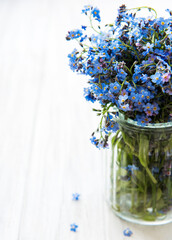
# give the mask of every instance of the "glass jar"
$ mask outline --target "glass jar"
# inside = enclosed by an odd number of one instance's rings
[[[107,190],[108,202],[116,214],[123,219],[132,222],[147,225],[157,225],[172,222],[172,123],[160,124],[150,124],[144,127],[139,126],[133,121],[124,120],[120,117],[118,121],[120,130],[111,139],[111,156],[107,160],[108,164],[107,169],[107,186],[108,186]]]

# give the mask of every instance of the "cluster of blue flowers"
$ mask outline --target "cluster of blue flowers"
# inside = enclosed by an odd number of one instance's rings
[[[69,40],[76,39],[82,50],[75,49],[68,55],[70,68],[74,71],[89,76],[89,87],[84,89],[84,95],[87,100],[93,103],[99,101],[101,108],[97,114],[102,116],[99,131],[101,135],[100,139],[97,139],[94,134],[90,140],[98,147],[107,147],[107,133],[118,130],[118,126],[114,121],[114,115],[118,114],[114,111],[114,107],[127,118],[137,121],[138,125],[144,126],[150,123],[170,122],[172,118],[172,73],[171,69],[172,65],[172,21],[171,12],[168,8],[169,18],[158,18],[155,10],[151,8],[147,9],[152,13],[152,17],[137,17],[136,13],[142,9],[142,7],[135,9],[128,9],[123,4],[118,11],[118,15],[113,24],[107,24],[103,31],[99,25],[101,19],[99,10],[91,6],[87,6],[81,11],[88,16],[90,20],[90,26],[84,26],[79,29],[68,32],[66,39]],[[95,33],[87,35],[87,31],[88,27],[93,29]],[[93,22],[98,24],[94,26]]]

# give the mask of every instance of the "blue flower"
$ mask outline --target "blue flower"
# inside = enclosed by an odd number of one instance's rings
[[[121,95],[120,94],[119,99],[118,101],[120,105],[124,103],[128,98],[128,96],[126,95]]]
[[[87,15],[87,12],[91,10],[93,7],[91,5],[87,5],[83,7],[85,8],[83,10],[82,8],[82,13],[83,13]]]
[[[130,104],[123,104],[122,106],[121,104],[119,108],[125,112],[128,111],[132,110],[131,109],[129,105]]]
[[[156,39],[155,40],[155,45],[154,43],[155,47],[160,48],[161,46],[161,41]]]
[[[145,54],[144,55],[148,54],[150,51],[153,51],[154,44],[150,44],[149,41],[144,47],[143,45],[143,49],[147,51],[143,53]]]
[[[80,27],[84,30],[88,29],[86,28],[88,27],[83,25]]]
[[[77,29],[78,30],[73,30],[68,32],[67,38],[72,39],[76,39],[82,36],[83,34],[81,30]]]
[[[155,173],[159,173],[160,171],[161,170],[157,167],[152,167],[152,173],[154,174]]]
[[[141,76],[141,74],[135,73],[133,75],[133,81],[136,83],[140,80]]]
[[[136,117],[135,121],[136,120],[138,125],[142,126],[146,126],[151,120],[151,119],[147,117],[147,116],[143,114],[139,115],[137,113]]]
[[[117,76],[120,80],[124,80],[126,78],[127,74],[123,69],[119,69],[121,70],[118,70]]]
[[[116,132],[119,128],[119,126],[117,122],[113,121],[112,121],[108,124],[110,125],[106,128],[108,132],[113,131],[111,132]]]
[[[72,193],[73,200],[77,200],[75,201],[79,200],[80,194],[76,193],[74,193],[73,195]]]
[[[121,88],[120,84],[117,82],[113,83],[111,83],[110,86],[110,91],[113,93],[119,93],[119,92]]]
[[[162,80],[162,74],[160,72],[156,72],[155,74],[150,77],[153,83],[160,84]]]
[[[94,136],[93,135],[90,139],[92,144],[94,144],[98,149],[99,147],[99,140]]]
[[[100,22],[101,21],[100,14],[100,10],[98,8],[94,8],[91,13],[92,13],[92,14],[95,19],[96,20]]]
[[[152,109],[155,114],[158,114],[160,109],[160,108],[156,102],[154,104],[153,102]]]
[[[76,232],[76,231],[78,227],[79,226],[74,223],[70,225],[70,231]]]
[[[156,24],[157,24],[159,29],[162,30],[168,27],[168,23],[169,23],[167,19],[162,18],[158,18],[157,20],[156,18]]]
[[[132,165],[128,165],[125,169],[132,173],[134,172],[132,171],[136,171],[139,170],[139,167],[136,167],[133,163]]]
[[[129,237],[134,233],[128,228],[123,231],[124,236],[128,236]]]
[[[130,95],[129,99],[133,102],[138,102],[140,99],[140,94],[132,92]]]
[[[84,88],[84,96],[87,101],[91,101],[93,104],[96,100],[96,97],[95,99],[93,92],[88,88]]]

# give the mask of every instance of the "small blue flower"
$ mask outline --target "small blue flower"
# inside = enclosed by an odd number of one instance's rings
[[[131,109],[129,105],[130,104],[123,104],[125,105],[120,105],[120,109],[124,111],[130,111]]]
[[[126,228],[123,232],[124,236],[126,236],[130,237],[133,233],[129,228]]]
[[[96,20],[100,22],[101,21],[100,14],[100,10],[98,8],[94,8],[91,13],[92,13],[92,14],[95,19]]]
[[[152,167],[152,173],[154,174],[155,173],[159,173],[160,171],[161,170],[157,167]]]
[[[151,76],[151,78],[152,82],[156,84],[160,84],[162,80],[162,76],[161,73],[157,72],[155,74]]]
[[[121,70],[118,70],[117,77],[122,80],[124,80],[126,78],[127,74],[123,69],[119,69]]]
[[[86,28],[88,27],[83,25],[80,27],[84,30],[88,29]]]
[[[93,7],[91,5],[87,5],[83,7],[85,8],[83,10],[82,8],[82,13],[83,13],[87,15],[87,12],[91,10]]]
[[[78,201],[80,196],[81,195],[77,193],[73,193],[72,195],[73,199],[74,200]]]
[[[150,44],[149,41],[144,47],[143,45],[143,49],[147,51],[143,53],[143,55],[147,55],[147,53],[150,53],[148,52],[153,51],[154,44]]]
[[[74,223],[70,225],[70,231],[76,232],[76,230],[78,227],[79,226]]]
[[[127,170],[129,171],[127,172],[135,173],[132,171],[136,171],[139,170],[139,167],[136,167],[133,163],[132,165],[128,165],[128,166],[124,168]]]
[[[93,93],[91,92],[89,88],[84,88],[84,96],[87,101],[91,101],[93,104],[96,100],[96,98],[95,98]]]
[[[128,98],[128,96],[126,95],[120,95],[119,98],[118,102],[120,103],[118,104],[123,104]]]
[[[120,91],[121,87],[119,83],[117,82],[113,83],[110,84],[110,89],[111,93],[118,93]]]
[[[94,136],[93,135],[90,139],[92,144],[94,144],[98,149],[99,147],[99,143],[98,139]]]
[[[67,37],[70,39],[76,39],[82,36],[83,34],[81,30],[77,29],[75,30],[69,31]]]

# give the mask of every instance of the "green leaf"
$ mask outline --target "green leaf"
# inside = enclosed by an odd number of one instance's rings
[[[134,173],[136,176],[137,180],[140,180],[138,181],[144,184],[145,184],[145,174],[144,176],[143,172],[139,171],[134,171]]]
[[[160,200],[161,196],[162,196],[162,192],[160,188],[158,188],[156,195],[156,199],[157,201]]]
[[[139,157],[140,163],[141,163],[143,167],[145,167],[147,173],[155,185],[157,182],[157,181],[152,174],[149,168],[148,167],[148,163],[149,147],[149,141],[148,137],[144,134],[141,133],[140,135],[139,150]]]
[[[114,147],[116,144],[119,138],[118,136],[120,132],[120,130],[118,130],[115,135],[111,140],[112,147]]]
[[[133,141],[135,140],[126,134],[124,133],[126,132],[122,131],[122,135],[125,142],[130,148],[132,152],[133,151],[134,153],[135,148],[134,147],[135,145]]]
[[[148,158],[149,144],[149,140],[146,135],[142,134],[140,134],[139,150],[139,155],[140,163],[141,163],[143,167],[147,167],[148,163]]]

